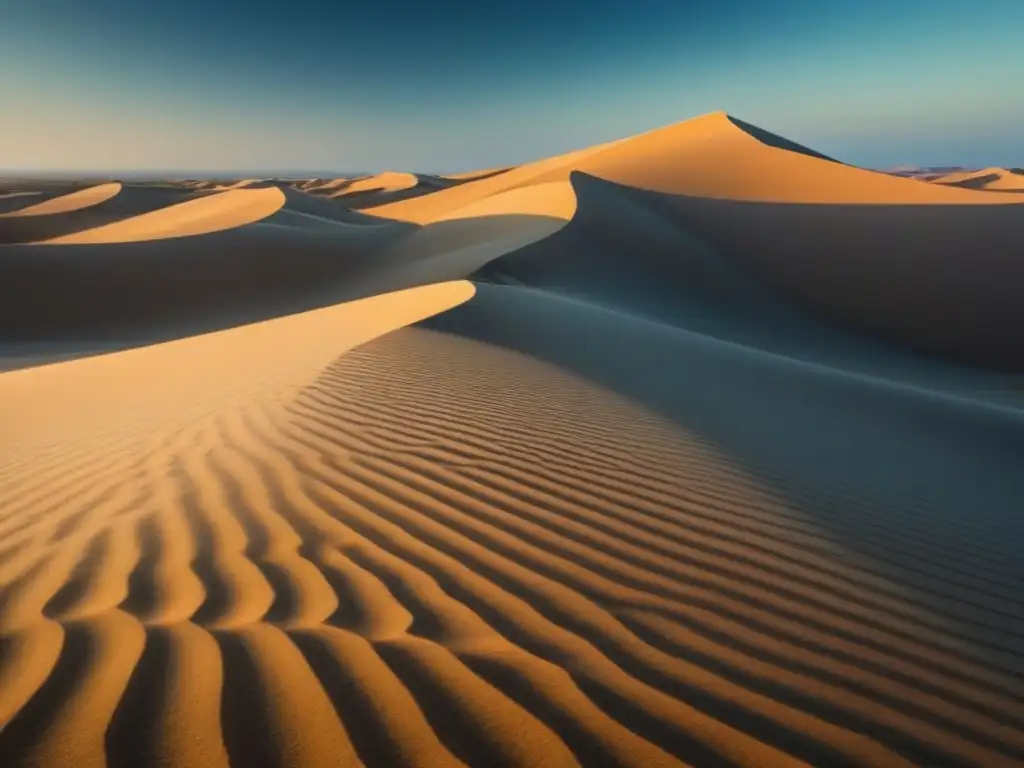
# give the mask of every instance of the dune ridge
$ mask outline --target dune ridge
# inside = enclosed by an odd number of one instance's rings
[[[121,190],[121,183],[114,182],[90,187],[58,196],[8,212],[0,213],[0,218],[9,218],[35,216],[44,216],[56,214],[64,214],[99,204],[117,195]]]
[[[446,177],[391,173],[355,179],[246,180],[48,190],[40,212],[0,221],[0,364],[0,401],[0,766],[43,768],[433,766],[463,767],[1016,766],[1024,762],[1024,524],[1016,510],[1024,493],[1024,405],[1019,250],[1023,208],[1010,196],[858,170],[721,112],[685,123],[517,167]],[[963,365],[970,352],[989,368]]]
[[[279,210],[285,201],[284,195],[275,186],[262,189],[232,189],[209,196],[183,202],[172,206],[92,229],[42,241],[42,244],[76,245],[106,243],[120,243],[200,235],[243,226],[267,217]]]
[[[1015,192],[1024,191],[1024,174],[1017,170],[998,167],[992,167],[976,171],[948,174],[931,179],[932,183],[978,190]]]

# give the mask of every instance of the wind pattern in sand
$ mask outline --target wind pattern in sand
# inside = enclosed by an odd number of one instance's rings
[[[305,768],[309,766],[1016,766],[1024,762],[1024,572],[1021,567],[1024,423],[1015,379],[875,348],[826,326],[800,336],[791,316],[737,270],[708,268],[706,243],[717,243],[728,171],[704,172],[704,189],[661,190],[648,157],[722,138],[823,174],[866,173],[784,147],[768,147],[715,116],[666,139],[644,137],[524,168],[489,172],[405,196],[417,180],[389,176],[384,207],[326,217],[314,195],[273,185],[217,190],[181,214],[142,213],[127,230],[115,220],[0,250],[1,259],[86,258],[103,248],[217,248],[226,230],[239,248],[262,237],[294,236],[293,270],[332,237],[373,243],[397,284],[344,264],[360,300],[149,346],[0,373],[0,402],[9,435],[0,440],[0,766]],[[704,288],[673,282],[680,303],[742,299],[744,312],[659,309],[653,287],[641,308],[627,285],[602,271],[614,260],[635,276],[645,267],[600,233],[612,209],[650,256],[675,250]],[[934,187],[1004,221],[1022,222],[1019,205],[973,205],[981,191]],[[896,332],[957,351],[965,338],[907,323]],[[891,197],[923,181],[883,178],[874,194]],[[274,287],[269,273],[257,272],[236,303]],[[695,207],[710,212],[699,234],[681,227]],[[107,205],[125,190],[79,195],[89,207]],[[998,337],[983,354],[1006,362],[1009,337]],[[67,199],[38,216],[69,215]],[[747,181],[747,201],[770,205]]]

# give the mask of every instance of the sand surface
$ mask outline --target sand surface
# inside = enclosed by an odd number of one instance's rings
[[[1024,192],[1024,172],[1020,169],[1009,169],[998,167],[992,167],[982,170],[949,174],[932,179],[933,183],[972,189],[1001,192]]]
[[[1018,766],[1024,763],[1024,341],[1024,206],[1018,196],[855,169],[720,113],[524,166],[442,177],[392,173],[356,179],[80,185],[3,199],[0,243],[0,767],[577,766]]]

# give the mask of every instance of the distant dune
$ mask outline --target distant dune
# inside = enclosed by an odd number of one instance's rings
[[[349,208],[358,209],[371,207],[421,196],[454,185],[457,180],[437,176],[399,172],[384,172],[376,175],[346,179],[338,179],[320,182],[311,186],[298,185],[305,191],[335,199],[340,199]]]
[[[355,178],[5,187],[0,203],[0,766],[4,768],[550,766],[1018,766],[1024,763],[1024,385],[1024,198],[1010,193],[1016,172],[999,168],[926,182],[852,167],[720,112],[523,166],[444,176],[392,172]]]
[[[4,218],[17,218],[42,216],[67,213],[84,209],[101,203],[117,195],[121,189],[121,185],[117,183],[109,183],[95,186],[49,197],[45,200],[37,202],[33,200],[28,200],[26,205],[15,210],[0,214]]]
[[[497,175],[511,169],[512,166],[489,169],[483,169],[459,173],[449,174],[444,174],[442,178],[458,181],[470,181],[477,180]]]
[[[1014,169],[1007,169],[996,167],[992,167],[983,170],[950,174],[931,179],[934,183],[965,188],[992,191],[1017,192],[1024,192],[1024,173]]]
[[[283,193],[274,186],[263,189],[233,189],[208,196],[186,201],[119,221],[51,239],[40,241],[41,244],[54,244],[73,245],[134,242],[200,235],[239,227],[265,218],[280,209],[286,200]]]

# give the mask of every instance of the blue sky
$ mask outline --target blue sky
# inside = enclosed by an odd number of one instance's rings
[[[0,0],[0,169],[54,171],[307,171],[401,169],[445,172],[520,162],[643,131],[718,109],[852,163],[878,167],[900,164],[1024,165],[1024,0],[496,0],[368,0],[363,2],[279,0],[141,2],[137,0]]]

